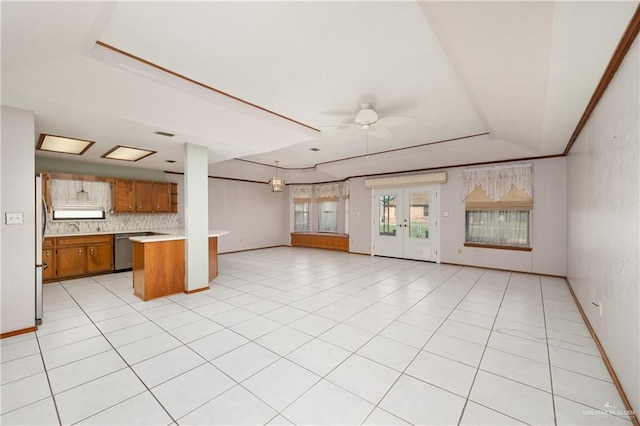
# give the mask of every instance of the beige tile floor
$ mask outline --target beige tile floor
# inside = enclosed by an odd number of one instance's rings
[[[131,272],[46,284],[44,323],[37,332],[1,340],[1,424],[185,425],[196,424],[599,424],[631,424],[615,388],[564,281],[556,278],[309,249],[284,247],[220,255],[220,274],[208,291],[142,302],[132,294]]]

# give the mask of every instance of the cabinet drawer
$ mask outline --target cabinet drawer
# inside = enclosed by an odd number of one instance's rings
[[[65,237],[57,237],[57,243],[58,247],[62,246],[75,245],[83,245],[101,243],[112,243],[113,237],[111,233],[107,235],[79,236]]]

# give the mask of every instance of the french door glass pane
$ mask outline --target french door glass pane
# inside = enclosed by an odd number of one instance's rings
[[[379,227],[379,235],[396,236],[397,218],[397,203],[396,196],[391,194],[379,195],[379,210],[380,214]]]
[[[429,193],[413,193],[415,194],[410,194],[409,219],[410,238],[429,238]]]

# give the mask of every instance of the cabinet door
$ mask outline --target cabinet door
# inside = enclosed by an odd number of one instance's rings
[[[113,271],[113,252],[111,244],[96,244],[87,246],[87,273],[90,273],[104,271]]]
[[[43,277],[43,281],[48,281],[52,280],[56,278],[55,249],[56,248],[51,247],[47,248],[42,249],[43,274],[42,272]],[[43,266],[46,265],[46,268]]]
[[[155,182],[153,185],[153,212],[164,212],[168,213],[171,209],[171,184],[167,183]]]
[[[117,179],[113,183],[113,209],[115,213],[130,212],[134,212],[135,207],[134,200],[134,181]]]
[[[72,246],[70,247],[60,247],[57,251],[57,266],[58,278],[70,277],[71,276],[82,275],[85,273],[86,265],[86,246]]]
[[[153,182],[135,181],[135,192],[136,212],[141,213],[148,213],[152,212],[153,190]]]

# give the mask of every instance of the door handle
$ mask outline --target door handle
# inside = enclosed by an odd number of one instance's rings
[[[43,271],[47,269],[49,267],[48,263],[44,262],[43,261],[42,268],[43,266]]]

